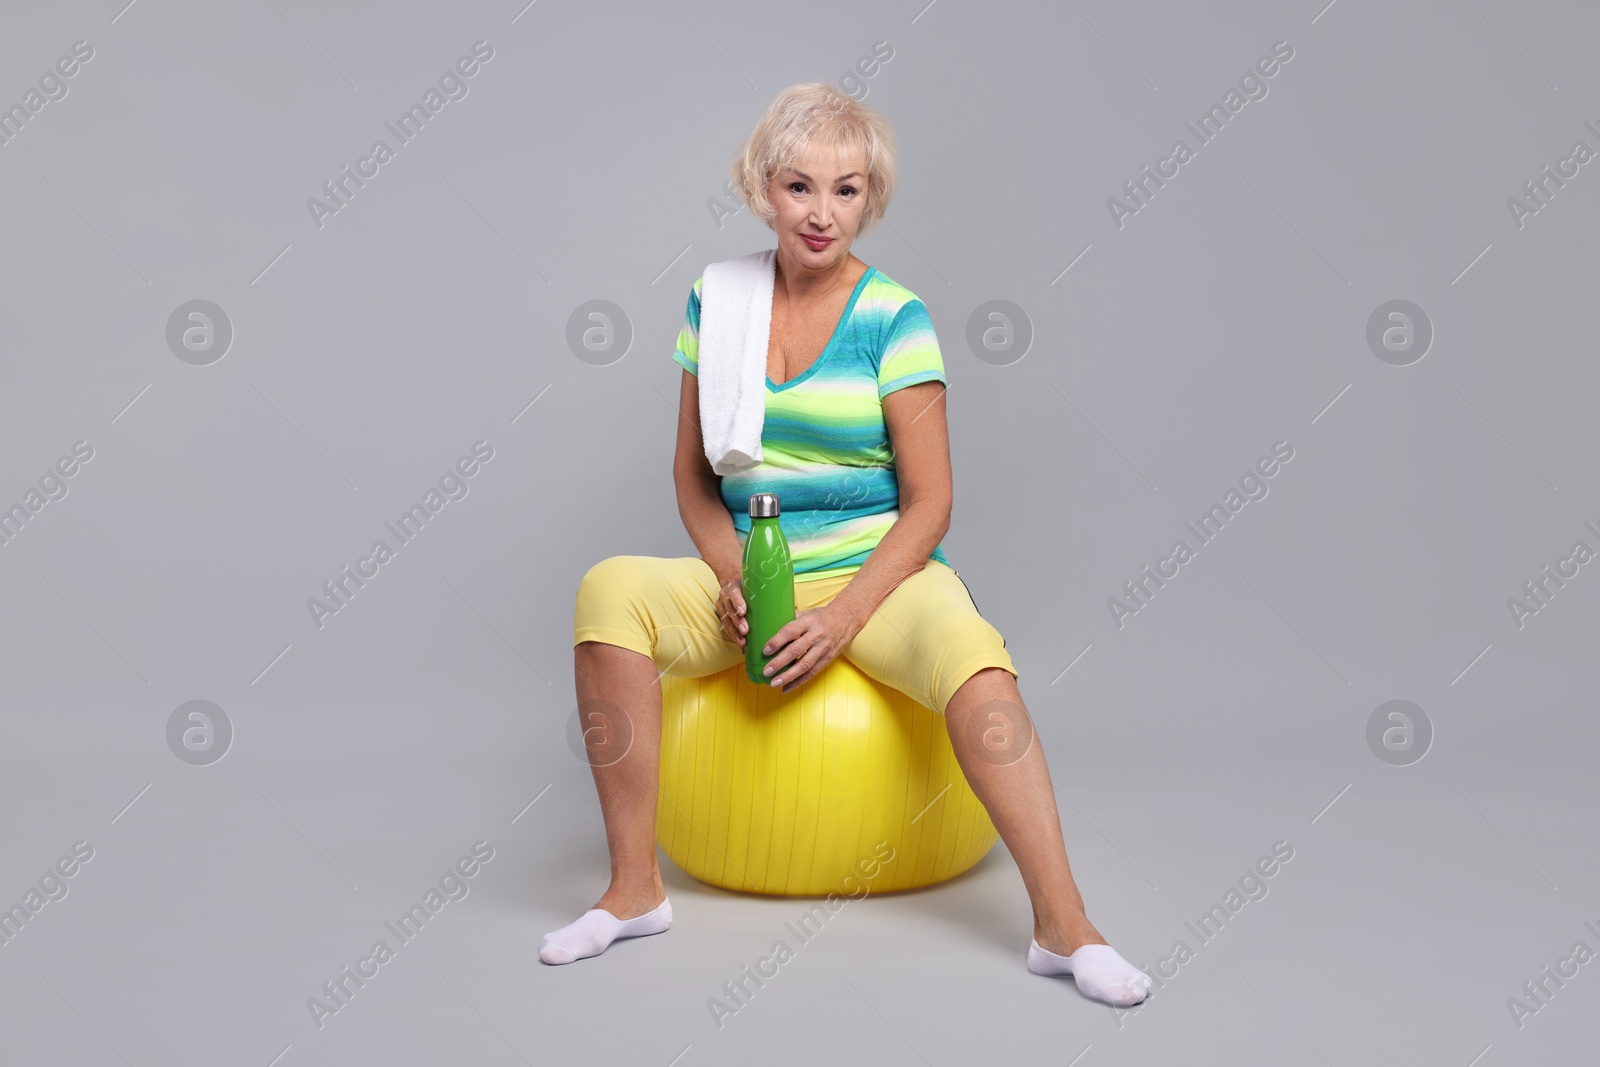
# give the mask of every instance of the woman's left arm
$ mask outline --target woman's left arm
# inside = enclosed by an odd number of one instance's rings
[[[767,647],[778,648],[769,677],[787,690],[811,677],[847,646],[892,591],[904,580],[923,569],[950,526],[953,494],[944,383],[931,381],[908,386],[884,396],[882,404],[899,486],[899,516],[845,587],[826,605],[801,614],[777,633]]]

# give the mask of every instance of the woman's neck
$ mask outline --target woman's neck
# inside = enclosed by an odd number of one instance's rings
[[[804,301],[853,287],[869,266],[852,255],[846,255],[838,264],[814,270],[805,269],[786,264],[780,251],[776,264],[774,284],[776,290],[787,301]]]

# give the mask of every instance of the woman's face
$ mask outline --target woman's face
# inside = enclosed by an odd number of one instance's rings
[[[780,255],[804,268],[824,269],[838,265],[849,255],[850,245],[857,233],[867,194],[867,168],[864,154],[859,149],[838,153],[830,149],[808,150],[790,166],[780,170],[768,185],[768,199],[777,211],[771,223],[778,238]]]

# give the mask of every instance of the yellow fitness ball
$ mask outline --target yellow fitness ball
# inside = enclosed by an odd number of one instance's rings
[[[675,863],[694,878],[725,889],[777,895],[820,895],[848,890],[844,879],[862,864],[882,864],[871,881],[874,892],[906,889],[942,882],[972,867],[991,849],[999,834],[959,768],[942,715],[890,687],[874,681],[842,655],[789,695],[749,681],[743,663],[702,679],[662,676],[663,722],[656,834],[659,844]]]

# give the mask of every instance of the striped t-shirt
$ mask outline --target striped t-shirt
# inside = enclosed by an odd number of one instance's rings
[[[778,385],[767,375],[761,463],[721,479],[720,492],[742,544],[750,533],[749,497],[756,492],[774,492],[780,500],[780,526],[789,545],[797,582],[856,572],[899,516],[898,484],[881,399],[890,392],[925,381],[945,381],[942,357],[926,308],[920,298],[870,266],[854,287],[833,335],[813,364],[796,378]],[[690,372],[697,374],[702,281],[694,281],[673,359]],[[940,545],[933,548],[930,558],[949,565]]]

